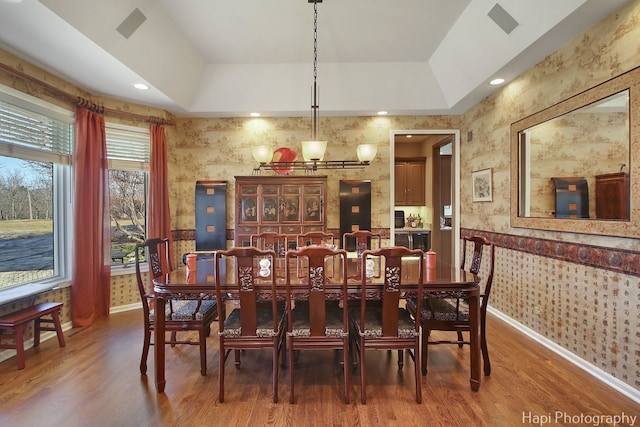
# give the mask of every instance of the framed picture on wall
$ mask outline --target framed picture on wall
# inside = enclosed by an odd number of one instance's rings
[[[492,201],[492,177],[491,168],[480,170],[472,172],[472,202],[479,202]]]

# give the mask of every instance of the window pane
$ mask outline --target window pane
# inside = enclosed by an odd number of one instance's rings
[[[146,226],[146,179],[147,173],[142,171],[131,171],[111,169],[109,173],[110,181],[110,192],[112,236],[111,254],[112,258],[112,264],[128,264],[134,262],[134,244],[144,241]]]
[[[0,289],[50,277],[54,276],[54,250],[53,163],[29,161],[0,156]]]

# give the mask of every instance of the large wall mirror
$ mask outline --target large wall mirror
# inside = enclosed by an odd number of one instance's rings
[[[511,125],[511,225],[515,227],[631,237],[640,236],[640,211],[636,197],[640,184],[640,132],[639,109],[640,71],[639,67],[516,122]]]

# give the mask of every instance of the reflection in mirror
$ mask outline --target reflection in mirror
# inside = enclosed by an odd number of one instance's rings
[[[511,124],[510,218],[512,227],[635,238],[640,235],[640,175],[638,167],[640,162],[640,66],[628,71],[523,118]]]
[[[519,166],[519,217],[591,218],[628,220],[629,193],[622,188],[618,191],[608,182],[604,186],[602,177],[617,174],[628,182],[627,171],[631,170],[629,144],[629,89],[610,96],[518,132]],[[615,191],[618,199],[613,198],[609,192],[604,190]],[[610,204],[620,204],[624,209],[616,209]]]

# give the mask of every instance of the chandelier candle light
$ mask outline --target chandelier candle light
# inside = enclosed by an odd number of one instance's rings
[[[308,0],[308,3],[314,3],[314,38],[313,87],[311,113],[311,140],[301,141],[303,161],[271,161],[273,154],[271,147],[264,145],[257,145],[252,147],[253,157],[260,165],[253,171],[259,173],[262,168],[271,168],[275,170],[304,170],[308,172],[314,172],[319,169],[354,169],[367,167],[377,154],[377,144],[360,144],[357,148],[357,160],[323,160],[328,141],[318,139],[319,117],[318,89],[317,80],[317,3],[322,3],[322,0]]]

